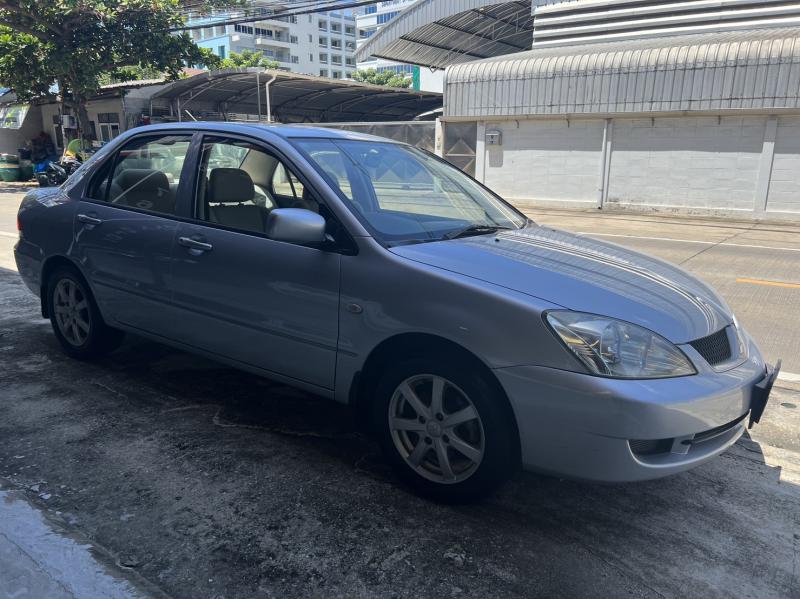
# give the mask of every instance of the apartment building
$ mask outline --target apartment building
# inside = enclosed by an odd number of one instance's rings
[[[198,25],[207,22],[210,26],[192,30],[192,36],[200,47],[208,48],[223,59],[233,52],[240,53],[244,50],[260,51],[267,57],[278,62],[280,68],[294,72],[338,79],[350,78],[356,67],[354,56],[356,48],[356,20],[353,15],[340,12],[325,12],[306,15],[272,16],[264,9],[264,18],[253,22],[221,25],[213,23],[225,20],[225,14],[216,14],[189,23]]]

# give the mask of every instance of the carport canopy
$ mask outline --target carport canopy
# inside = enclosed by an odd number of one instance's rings
[[[363,62],[374,57],[423,66],[442,69],[452,64],[494,57],[529,50],[533,40],[533,22],[531,0],[524,0],[500,2],[496,0],[419,0],[392,19],[362,44],[356,52],[356,61]]]
[[[264,118],[270,113],[273,120],[284,122],[338,122],[410,120],[419,115],[442,107],[442,94],[366,84],[348,80],[332,79],[284,71],[254,68],[208,71],[168,84],[153,94],[150,104],[163,116],[171,115],[178,120],[246,120],[254,116]]]

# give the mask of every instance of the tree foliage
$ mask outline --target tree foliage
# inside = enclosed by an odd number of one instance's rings
[[[0,84],[12,88],[22,100],[46,94],[56,82],[64,105],[74,107],[80,129],[86,130],[85,102],[99,89],[105,78],[119,80],[125,78],[126,70],[164,73],[169,78],[178,78],[184,64],[203,64],[215,66],[219,60],[208,50],[199,48],[187,33],[174,33],[170,31],[183,25],[180,0],[0,0]]]
[[[412,84],[412,80],[400,74],[389,71],[379,72],[373,68],[367,69],[359,69],[353,73],[352,78],[357,81],[370,84],[401,88],[409,88]]]
[[[219,68],[240,68],[257,67],[274,69],[279,67],[279,63],[264,56],[263,52],[245,49],[241,53],[231,52],[229,57],[220,60]]]

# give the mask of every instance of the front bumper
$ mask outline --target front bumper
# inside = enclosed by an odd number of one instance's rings
[[[748,422],[746,416],[764,397],[758,386],[767,387],[773,373],[765,364],[756,346],[748,339],[749,357],[744,363],[724,372],[704,371],[695,376],[649,380],[628,380],[612,379],[536,366],[519,366],[494,370],[511,401],[520,433],[523,466],[527,469],[578,479],[611,482],[637,481],[661,477],[692,468],[717,455],[733,444],[743,433]]]

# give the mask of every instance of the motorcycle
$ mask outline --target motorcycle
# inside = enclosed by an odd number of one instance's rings
[[[37,174],[37,180],[40,187],[47,187],[58,186],[65,182],[70,175],[81,165],[81,161],[74,157],[64,157],[57,162],[50,162],[47,166],[44,171]]]

